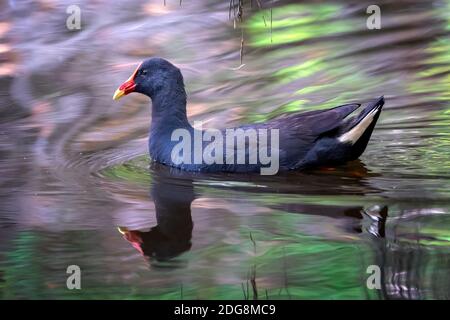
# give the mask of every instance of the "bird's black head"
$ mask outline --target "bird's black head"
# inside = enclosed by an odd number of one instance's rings
[[[133,92],[143,93],[153,99],[158,93],[165,90],[170,91],[179,88],[184,88],[183,79],[182,75],[179,69],[168,61],[164,59],[155,57],[146,60],[140,64],[128,80],[123,83],[116,91],[113,97],[114,100],[117,100],[123,96]]]

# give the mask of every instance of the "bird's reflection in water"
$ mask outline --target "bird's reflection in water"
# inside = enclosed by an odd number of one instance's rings
[[[155,207],[157,225],[153,227],[148,231],[134,230],[129,230],[123,227],[119,227],[119,231],[123,234],[125,239],[129,241],[141,254],[153,261],[166,261],[179,255],[191,248],[191,240],[193,227],[193,223],[191,213],[191,204],[195,197],[193,184],[191,180],[184,175],[177,180],[177,173],[170,170],[157,171],[152,175],[152,179],[150,195],[154,203]]]
[[[342,227],[344,232],[351,233],[361,233],[365,232],[373,236],[383,238],[385,235],[385,226],[388,213],[388,206],[374,206],[367,208],[360,206],[343,206],[321,205],[297,204],[288,204],[284,205],[270,206],[273,208],[287,212],[313,215],[317,215],[342,219],[347,219],[347,221]]]
[[[193,227],[193,222],[191,214],[191,204],[197,198],[194,189],[194,184],[203,183],[210,180],[215,189],[226,189],[230,187],[219,183],[224,181],[237,183],[250,181],[254,184],[260,186],[264,184],[264,188],[256,187],[251,184],[234,186],[232,190],[243,192],[274,193],[315,194],[319,195],[348,193],[348,188],[352,188],[356,192],[363,194],[368,190],[368,186],[364,185],[364,178],[369,174],[363,165],[359,161],[341,170],[345,171],[347,188],[343,188],[342,171],[338,172],[327,170],[321,172],[299,173],[268,177],[253,175],[217,175],[187,172],[153,163],[149,166],[152,178],[150,195],[155,207],[157,225],[147,230],[131,230],[125,227],[119,227],[119,230],[130,243],[144,256],[152,262],[164,262],[176,257],[190,249]],[[362,206],[339,206],[297,203],[266,205],[270,209],[280,210],[291,213],[315,215],[346,220],[338,225],[346,233],[368,233],[376,237],[384,237],[387,214],[387,207],[373,207],[365,210]]]

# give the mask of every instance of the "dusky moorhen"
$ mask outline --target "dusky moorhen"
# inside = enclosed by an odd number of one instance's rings
[[[266,154],[276,155],[278,161],[276,170],[266,174],[276,173],[277,171],[298,170],[321,166],[335,166],[358,158],[365,150],[384,104],[383,95],[370,103],[356,116],[348,116],[362,105],[355,103],[338,106],[330,109],[286,114],[263,123],[244,125],[234,129],[251,130],[267,129],[269,133],[265,147],[272,148],[274,144],[272,129],[278,129],[278,146]],[[267,158],[264,163],[260,157],[256,160],[250,161],[252,149],[249,140],[244,137],[244,144],[235,144],[232,148],[221,145],[222,150],[217,149],[210,153],[224,161],[208,162],[203,159],[195,161],[195,142],[187,145],[190,150],[183,150],[184,162],[173,157],[173,152],[180,140],[173,140],[173,132],[177,129],[181,129],[193,136],[202,135],[206,132],[196,129],[189,123],[186,113],[186,93],[181,70],[165,59],[155,57],[146,60],[140,64],[128,80],[117,89],[113,97],[114,101],[132,92],[142,93],[152,99],[152,117],[149,138],[149,152],[153,161],[185,170],[211,172],[255,172],[267,167]],[[236,154],[243,151],[245,156],[245,164],[236,160]],[[210,142],[201,140],[200,150],[204,152]],[[228,129],[218,131],[225,137]],[[258,147],[263,145],[259,140]]]

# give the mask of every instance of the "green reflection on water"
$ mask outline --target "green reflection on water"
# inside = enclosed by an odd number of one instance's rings
[[[102,171],[105,177],[120,180],[131,181],[143,185],[148,186],[151,181],[151,176],[149,173],[148,167],[150,160],[149,156],[142,156],[133,159],[126,163],[120,165],[114,166]]]
[[[264,10],[253,15],[249,20],[247,25],[251,35],[250,44],[257,47],[262,47],[270,45],[276,45],[285,44],[319,38],[320,37],[333,35],[352,30],[354,30],[354,25],[353,21],[334,20],[343,7],[336,4],[322,4],[306,5],[289,5],[272,9],[272,21],[270,21],[270,10]],[[271,24],[272,30],[269,29]],[[327,21],[327,23],[322,22]]]
[[[273,9],[272,36],[267,18],[269,10],[256,13],[248,20],[245,26],[249,33],[250,41],[249,45],[258,48],[263,47],[269,50],[263,53],[268,66],[279,66],[273,68],[273,79],[272,86],[281,88],[294,82],[298,88],[291,96],[291,101],[284,103],[270,112],[250,114],[245,119],[252,122],[262,122],[284,113],[313,109],[323,109],[354,101],[355,97],[369,97],[373,95],[379,85],[389,79],[388,75],[378,74],[368,74],[363,65],[359,65],[353,57],[347,57],[348,47],[344,41],[338,41],[331,38],[323,43],[308,45],[297,44],[291,47],[280,47],[280,45],[344,33],[354,32],[357,25],[365,28],[364,19],[343,18],[338,16],[344,11],[342,5],[332,4],[304,4],[279,7]]]

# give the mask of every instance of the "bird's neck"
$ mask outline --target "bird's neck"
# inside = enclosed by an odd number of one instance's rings
[[[159,91],[156,95],[152,97],[152,112],[151,133],[159,133],[159,134],[181,128],[191,128],[191,127],[187,118],[186,109],[186,95],[184,87],[169,87]]]

